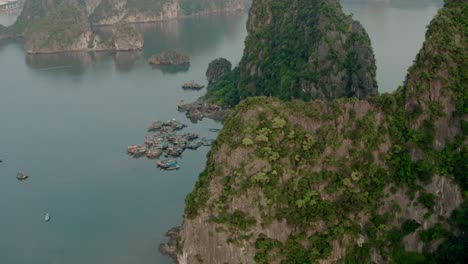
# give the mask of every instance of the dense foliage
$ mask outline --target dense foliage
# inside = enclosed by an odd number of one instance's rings
[[[185,215],[191,220],[203,212],[208,212],[219,231],[229,235],[229,243],[244,246],[249,243],[256,248],[255,262],[263,264],[279,259],[283,263],[313,263],[331,256],[337,243],[346,248],[346,256],[340,260],[344,263],[367,263],[374,253],[391,263],[466,263],[467,259],[468,195],[467,183],[468,179],[466,133],[466,99],[468,95],[466,29],[468,25],[468,3],[461,1],[449,1],[429,26],[426,41],[414,64],[409,70],[405,85],[392,94],[386,94],[366,102],[349,99],[308,103],[297,101],[286,103],[270,98],[258,97],[243,100],[226,119],[225,126],[213,147],[206,170],[201,176],[193,192],[187,197]],[[434,209],[441,204],[439,194],[429,187],[435,175],[447,177],[457,183],[465,194],[465,202],[446,219]],[[242,96],[238,87],[242,81],[242,69],[236,68],[232,74],[223,77],[209,94],[221,102],[236,104]],[[230,203],[238,197],[251,197],[253,207],[260,211],[260,221],[255,227],[250,210],[243,212],[234,224],[245,229],[222,227],[234,225],[225,217],[230,215]],[[286,221],[291,233],[285,241],[274,239],[264,232],[272,223]],[[246,158],[239,166],[232,166],[229,158],[216,164],[213,156],[221,155],[229,155],[241,151]],[[422,253],[406,251],[404,239],[410,235],[424,244]],[[402,205],[423,212],[424,216],[417,220],[410,217],[401,218]],[[208,191],[212,181],[219,181],[221,176],[223,189],[213,202],[208,201],[213,194]],[[406,198],[411,204],[393,202],[392,196]],[[445,241],[436,251],[431,251],[431,246],[438,241]],[[437,219],[435,224],[426,227],[427,219]],[[445,131],[457,131],[453,135]]]
[[[232,66],[231,62],[224,58],[219,58],[214,60],[209,64],[206,72],[206,76],[210,86],[211,85],[212,85],[225,75],[231,72],[232,68]]]
[[[284,100],[290,100],[294,98],[300,98],[307,101],[314,98],[329,99],[341,97],[353,97],[363,98],[377,94],[377,86],[375,80],[375,72],[376,68],[374,57],[367,34],[360,24],[344,14],[338,1],[327,1],[321,0],[315,1],[297,0],[291,1],[274,0],[270,1],[254,1],[248,24],[249,34],[246,40],[244,54],[239,66],[239,70],[231,74],[239,74],[239,78],[232,76],[226,78],[238,81],[229,86],[222,83],[215,85],[214,89],[220,91],[207,94],[210,98],[223,102],[237,102],[246,97],[259,95],[274,96]],[[238,91],[228,91],[233,89]]]

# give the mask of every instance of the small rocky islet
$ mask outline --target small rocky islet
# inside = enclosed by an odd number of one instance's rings
[[[29,178],[29,177],[26,173],[22,172],[18,172],[16,176],[17,180],[22,181],[23,181]]]
[[[191,120],[201,120],[204,118],[209,118],[215,120],[222,120],[225,115],[230,109],[229,107],[224,107],[216,104],[204,98],[200,98],[194,102],[190,103],[183,100],[180,101],[178,105],[178,112],[185,112],[187,117]]]
[[[146,157],[149,159],[162,159],[157,161],[156,166],[163,170],[176,170],[180,168],[177,161],[184,151],[188,149],[195,150],[202,146],[211,146],[214,140],[210,139],[200,138],[198,134],[191,132],[180,134],[177,133],[188,126],[173,119],[168,121],[152,121],[148,128],[148,132],[152,134],[145,137],[144,143],[142,144],[128,146],[127,153],[135,158]]]
[[[183,84],[182,87],[185,90],[200,90],[204,88],[205,86],[196,82],[193,80]]]
[[[164,52],[157,54],[154,55],[149,58],[149,64],[153,66],[170,65],[176,66],[176,65],[180,66],[181,65],[189,65],[190,63],[190,59],[188,55],[174,51],[164,51]]]

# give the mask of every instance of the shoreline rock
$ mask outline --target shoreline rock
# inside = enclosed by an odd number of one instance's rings
[[[178,104],[178,112],[185,112],[187,117],[192,121],[199,121],[205,118],[209,118],[214,120],[219,121],[223,120],[224,116],[231,109],[224,107],[222,107],[209,101],[202,97],[198,99],[192,103],[188,103],[183,100]]]
[[[221,78],[232,71],[232,63],[228,60],[224,58],[218,58],[210,62],[206,72],[206,77],[208,81],[208,87],[210,87],[213,85]]]
[[[151,56],[149,60],[149,64],[154,66],[167,65],[188,65],[190,64],[190,60],[188,56],[188,55],[174,51],[167,51]]]
[[[159,247],[159,251],[163,256],[167,256],[172,259],[174,264],[179,264],[177,257],[177,248],[178,240],[180,236],[180,227],[174,227],[167,231],[165,235],[168,239],[168,243],[161,243]]]

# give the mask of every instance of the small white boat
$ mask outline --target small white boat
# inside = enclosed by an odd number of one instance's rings
[[[44,217],[44,221],[48,222],[50,219],[50,214],[49,213],[45,213]]]

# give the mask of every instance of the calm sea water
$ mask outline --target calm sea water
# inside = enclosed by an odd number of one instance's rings
[[[206,66],[213,59],[223,56],[237,63],[241,56],[245,35],[246,14],[225,17],[207,17],[140,26],[146,36],[146,48],[143,53],[108,54],[104,53],[36,56],[25,56],[21,43],[12,42],[0,45],[0,157],[3,161],[0,166],[0,264],[35,263],[39,264],[60,263],[170,263],[167,258],[159,255],[158,246],[164,239],[164,233],[170,228],[181,224],[185,196],[193,187],[198,175],[204,168],[208,148],[201,148],[197,151],[186,151],[179,163],[182,168],[176,172],[163,172],[156,168],[155,162],[144,159],[135,160],[126,155],[126,146],[143,142],[147,126],[151,120],[175,118],[188,124],[186,131],[194,131],[206,137],[216,137],[207,128],[220,128],[221,124],[208,120],[193,124],[176,110],[180,99],[192,101],[205,92],[184,92],[180,87],[185,81],[194,80],[204,83]],[[172,69],[153,69],[145,62],[151,54],[173,48],[188,53],[193,62],[188,70],[178,72]],[[18,182],[14,176],[19,170],[30,174],[30,180]],[[44,224],[43,213],[48,210],[51,214],[51,221]]]
[[[175,109],[180,99],[193,100],[205,92],[184,92],[179,86],[190,79],[203,82],[207,64],[213,59],[222,56],[228,58],[235,64],[241,58],[247,15],[241,14],[226,17],[218,16],[188,19],[152,25],[140,25],[146,36],[146,47],[143,53],[108,54],[104,53],[37,56],[25,56],[20,42],[0,43],[0,157],[3,161],[0,165],[0,263],[10,264],[91,263],[169,263],[168,259],[159,255],[157,249],[168,229],[181,223],[185,196],[193,187],[199,173],[203,170],[208,148],[185,152],[180,162],[181,168],[178,172],[163,172],[155,168],[154,162],[143,159],[135,160],[125,154],[127,145],[141,143],[146,133],[146,127],[151,120],[175,118],[190,124],[186,131],[197,132],[206,137],[215,137],[207,128],[219,128],[222,124],[207,120],[193,124]],[[423,41],[425,27],[438,8],[439,4],[407,6],[394,6],[391,2],[375,3],[345,0],[345,10],[352,13],[366,26],[372,39],[378,62],[381,91],[392,91],[403,80],[404,74]],[[150,54],[173,48],[188,53],[193,61],[189,70],[153,69],[145,63]],[[18,182],[15,178],[17,171],[26,171],[31,177],[28,181]],[[51,222],[43,223],[44,211],[51,211]]]
[[[426,27],[437,12],[443,5],[443,0],[342,0],[344,11],[350,14],[364,26],[370,36],[377,63],[377,79],[380,93],[390,92],[396,89],[403,82],[408,68],[413,62],[423,43],[425,36]]]

